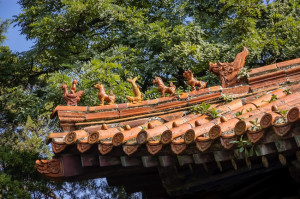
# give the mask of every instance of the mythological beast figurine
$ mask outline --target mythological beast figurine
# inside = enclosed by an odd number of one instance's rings
[[[237,79],[237,77],[240,71],[244,66],[246,57],[249,55],[249,50],[245,47],[243,47],[243,51],[237,54],[235,59],[233,62],[229,63],[220,63],[222,62],[214,63],[209,63],[209,70],[215,74],[220,78],[222,85],[223,88],[231,87],[244,83],[242,80]]]
[[[98,97],[100,101],[100,106],[103,106],[104,105],[104,101],[108,102],[109,106],[111,104],[114,104],[115,100],[115,96],[112,91],[111,89],[110,94],[111,95],[107,95],[105,92],[105,90],[103,84],[99,83],[95,85],[94,84],[94,88],[99,90],[98,95]]]
[[[127,96],[127,100],[128,99],[130,103],[137,103],[142,101],[143,99],[143,95],[140,91],[138,86],[136,84],[137,77],[133,78],[131,81],[131,79],[127,79],[127,81],[128,81],[132,84],[133,88],[134,97],[133,95],[133,97],[131,96]]]
[[[154,80],[153,79],[153,84],[157,84],[158,88],[158,91],[161,92],[162,97],[165,97],[165,93],[169,93],[170,95],[170,97],[175,95],[176,87],[171,81],[170,83],[170,87],[165,86],[165,85],[161,78],[156,76]]]
[[[200,89],[205,88],[207,83],[208,82],[200,81],[194,78],[193,73],[189,70],[188,70],[183,73],[183,78],[184,76],[187,80],[188,78],[188,80],[187,84],[191,86],[193,88],[190,90],[194,91],[197,85],[198,89]]]

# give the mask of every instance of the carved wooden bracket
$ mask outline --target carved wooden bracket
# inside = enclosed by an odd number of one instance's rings
[[[169,93],[171,97],[172,96],[175,96],[176,87],[171,81],[170,83],[170,87],[165,86],[165,85],[161,78],[156,76],[154,80],[153,79],[153,84],[157,84],[158,88],[158,91],[161,92],[162,97],[165,97],[165,93]]]
[[[70,93],[69,94],[67,88],[69,87],[65,84],[62,84],[61,87],[64,92],[64,98],[67,103],[68,107],[69,106],[71,105],[76,106],[84,92],[85,91],[80,91],[76,92],[76,87],[77,82],[76,78],[75,81],[74,79],[72,85],[70,89]]]
[[[196,90],[196,88],[197,86],[199,90],[206,87],[207,82],[202,81],[198,81],[198,80],[194,78],[193,73],[189,70],[188,70],[183,73],[183,77],[184,77],[189,81],[186,83],[192,87],[191,91],[192,89],[192,91]]]
[[[223,63],[219,62],[217,63],[209,63],[209,70],[215,74],[220,78],[222,85],[223,88],[231,87],[244,83],[245,80],[239,79],[237,78],[240,71],[244,66],[246,57],[249,55],[249,50],[245,47],[243,47],[243,51],[237,54],[235,59],[233,62],[229,63]]]
[[[130,103],[137,103],[142,101],[143,99],[143,95],[140,91],[138,86],[136,84],[137,77],[133,78],[131,81],[131,79],[127,79],[127,81],[128,81],[132,84],[133,88],[134,97],[130,96],[125,97],[129,100]]]
[[[95,85],[94,84],[94,88],[99,90],[98,95],[98,97],[100,101],[100,106],[103,106],[104,105],[104,101],[108,102],[109,106],[111,104],[114,104],[115,100],[115,96],[112,91],[111,89],[110,94],[111,95],[107,95],[105,92],[105,90],[103,84],[99,83]]]

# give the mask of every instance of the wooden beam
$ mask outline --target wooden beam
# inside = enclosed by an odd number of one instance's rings
[[[120,157],[106,156],[99,156],[99,162],[101,167],[105,167],[110,166],[120,165],[121,163],[120,159],[118,158]]]
[[[174,156],[159,156],[159,161],[161,166],[163,167],[167,167],[176,165],[176,160]]]
[[[124,156],[119,157],[121,158],[121,163],[123,167],[125,167],[138,166],[142,164],[142,162],[140,158],[134,157]]]
[[[159,161],[157,157],[155,156],[143,156],[141,157],[143,166],[147,168],[150,167],[154,167],[159,166]]]
[[[214,152],[214,157],[217,162],[225,161],[228,160],[232,160],[230,159],[234,158],[233,151],[227,151],[223,150],[225,151],[214,151],[213,154]]]
[[[255,152],[257,156],[262,156],[274,153],[277,153],[277,151],[276,147],[274,143],[267,143],[269,144],[265,144],[255,145],[254,150],[255,148]]]
[[[77,156],[71,155],[62,155],[63,166],[64,176],[66,177],[70,177],[82,174],[85,172],[85,169],[83,168],[81,163],[81,159],[80,155],[75,155]]]
[[[281,152],[289,150],[293,148],[296,148],[297,147],[294,140],[292,139],[285,139],[283,140],[278,140],[275,142],[275,146],[276,146],[278,152]]]
[[[213,154],[209,153],[199,153],[197,154],[193,154],[193,157],[195,164],[201,164],[214,161],[214,157]]]
[[[82,167],[97,166],[99,165],[99,161],[98,156],[97,154],[81,154],[81,159]]]
[[[183,166],[187,164],[191,164],[195,162],[193,162],[193,157],[189,155],[177,155],[177,158],[180,166]]]

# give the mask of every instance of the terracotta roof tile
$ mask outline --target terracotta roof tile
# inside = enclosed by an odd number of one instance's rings
[[[74,149],[83,154],[91,154],[96,146],[99,152],[102,157],[117,157],[118,165],[121,165],[121,155],[128,166],[134,159],[138,161],[134,165],[144,165],[138,157],[151,154],[161,157],[159,162],[153,165],[174,165],[174,163],[166,162],[166,158],[177,155],[180,165],[199,162],[201,155],[211,154],[214,159],[206,161],[227,161],[233,158],[233,152],[236,148],[234,141],[238,140],[242,134],[246,135],[252,143],[258,143],[259,147],[266,147],[262,153],[256,153],[259,157],[285,150],[276,145],[277,149],[267,151],[267,144],[281,141],[281,137],[294,139],[298,143],[297,138],[300,134],[296,130],[300,116],[300,92],[299,80],[300,74],[299,59],[289,61],[254,69],[250,72],[249,85],[243,85],[231,88],[224,88],[217,86],[182,94],[178,96],[161,98],[152,100],[146,100],[136,104],[125,103],[121,104],[90,107],[64,106],[58,106],[53,112],[52,117],[57,113],[63,130],[68,132],[50,134],[46,142],[51,144],[53,152],[60,158],[60,154],[73,153]],[[196,115],[190,113],[189,107],[202,102],[209,103],[216,103],[211,106],[221,111],[222,118],[211,119],[208,115]],[[228,94],[234,94],[238,99],[226,104],[220,99],[221,93]],[[286,110],[287,120],[279,124],[278,118],[282,117],[277,110]],[[101,160],[95,162],[101,166],[110,166]],[[259,127],[254,130],[252,122],[257,120]],[[288,88],[294,93],[286,95],[284,88]],[[47,162],[37,162],[37,165],[48,164]],[[130,155],[128,162],[124,158]],[[219,162],[220,169],[223,166]]]

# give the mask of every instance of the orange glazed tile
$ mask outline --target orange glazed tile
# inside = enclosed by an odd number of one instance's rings
[[[279,68],[295,65],[300,65],[300,58],[296,58],[298,59],[289,60],[289,61],[280,62],[276,64],[278,68]]]
[[[128,108],[133,107],[142,106],[150,104],[149,103],[149,101],[147,100],[145,100],[139,103],[128,103]]]
[[[117,104],[117,107],[120,111],[120,109],[124,109],[128,108],[128,103],[124,103],[120,104]]]
[[[155,106],[155,110],[160,110],[172,108],[181,107],[187,105],[187,102],[185,101],[172,101],[174,102],[169,102]]]
[[[139,108],[134,108],[122,110],[120,112],[120,116],[123,117],[136,115],[150,113],[154,111],[155,110],[151,107],[137,107]]]
[[[209,90],[210,92],[214,92],[222,90],[222,87],[220,86],[212,86],[214,87],[209,87]]]
[[[271,70],[275,70],[277,69],[276,64],[272,64],[270,65],[264,66],[252,69],[251,70],[249,73],[250,76],[263,72],[269,71]]]
[[[185,99],[189,97],[189,94],[187,93],[183,93],[180,95],[180,99]]]
[[[248,93],[250,88],[248,85],[243,86],[236,87],[230,88],[225,88],[222,90],[222,94],[241,94]]]
[[[116,109],[117,108],[117,104],[112,104],[110,105],[99,106],[91,107],[90,106],[89,111],[93,112],[91,111],[105,110]]]
[[[249,85],[251,86],[251,89],[255,89],[254,90],[259,88],[271,86],[271,85],[283,83],[287,81],[285,73],[286,72],[282,70],[274,72],[270,73],[269,73],[262,75],[254,77],[252,77],[248,78]]]
[[[51,117],[52,119],[55,115],[57,111],[76,111],[83,112],[87,111],[88,107],[86,106],[57,106],[53,111],[51,115]]]
[[[182,111],[178,111],[180,112],[171,113],[169,114],[157,116],[160,118],[168,122],[169,121],[174,120],[183,116],[184,112]]]
[[[297,85],[288,86],[285,88],[290,89],[290,91],[294,93],[295,92],[300,92],[300,84],[295,84]]]
[[[90,120],[103,119],[118,118],[119,116],[119,112],[117,111],[107,111],[107,112],[91,113],[87,114],[86,116],[86,120]]]
[[[147,123],[149,119],[147,118],[145,119],[140,119],[129,121],[127,121],[119,123],[119,126],[123,126],[128,125],[131,127],[134,127]]]
[[[75,117],[84,118],[85,114],[86,113],[80,112],[73,112],[63,111],[58,111],[57,113],[59,118],[60,117],[73,117],[73,118]]]
[[[231,109],[231,110],[235,110],[243,106],[242,100],[238,99],[234,100],[224,105],[225,106]]]
[[[176,99],[176,96],[171,96],[173,97],[165,97],[157,98],[157,99],[159,103],[169,101]]]
[[[82,118],[78,118],[74,117],[76,118],[70,117],[60,117],[59,120],[61,122],[71,123],[78,122],[82,122],[86,119]]]
[[[149,104],[151,105],[156,104],[160,101],[157,99],[151,99],[153,100],[149,100]]]
[[[198,95],[208,94],[209,93],[209,89],[207,88],[205,88],[203,89],[191,91],[189,92],[189,96],[193,96]]]
[[[222,95],[219,93],[212,93],[214,94],[210,94],[197,97],[190,99],[189,98],[189,102],[188,100],[189,104],[193,104],[203,102],[207,100],[216,99],[220,97]]]
[[[295,67],[297,68],[293,68],[286,70],[286,71],[288,78],[289,81],[292,82],[299,81],[300,79],[300,67]]]

